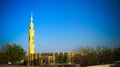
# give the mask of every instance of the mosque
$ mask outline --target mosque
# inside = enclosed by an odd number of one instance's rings
[[[34,39],[34,35],[35,31],[34,30],[34,26],[32,14],[31,15],[30,21],[29,32],[29,36],[28,45],[29,43],[28,48],[28,58],[27,65],[30,66],[40,66],[44,64],[63,64],[61,63],[66,64],[74,64],[74,62],[72,58],[74,57],[75,53],[71,52],[65,53],[67,52],[63,52],[49,53],[36,53],[34,52],[35,46],[34,41],[35,43]]]

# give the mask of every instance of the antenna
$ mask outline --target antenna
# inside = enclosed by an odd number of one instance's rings
[[[33,16],[32,18],[33,13],[31,11],[31,18],[30,19],[32,23],[33,20]]]

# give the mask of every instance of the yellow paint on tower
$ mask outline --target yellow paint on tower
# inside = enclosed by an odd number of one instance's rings
[[[33,54],[34,52],[34,27],[32,15],[31,13],[30,23],[29,30],[29,54]]]

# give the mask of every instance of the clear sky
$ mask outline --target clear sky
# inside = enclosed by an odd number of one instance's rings
[[[30,13],[32,10],[33,14],[33,20],[35,27],[35,51],[38,52],[60,52],[64,51],[65,52],[72,51],[77,48],[83,46],[87,46],[94,47],[97,45],[104,45],[110,47],[117,47],[120,43],[120,0],[0,0],[0,45],[4,44],[5,43],[15,43],[21,45],[27,52],[28,48],[28,32],[30,21]]]

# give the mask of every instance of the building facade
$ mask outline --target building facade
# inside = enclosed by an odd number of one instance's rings
[[[72,58],[74,57],[74,53],[67,53],[61,52],[59,53],[37,53],[31,54],[28,56],[30,60],[29,59],[28,65],[31,66],[40,66],[46,64],[51,64],[49,65],[54,64],[74,64],[74,62]]]

